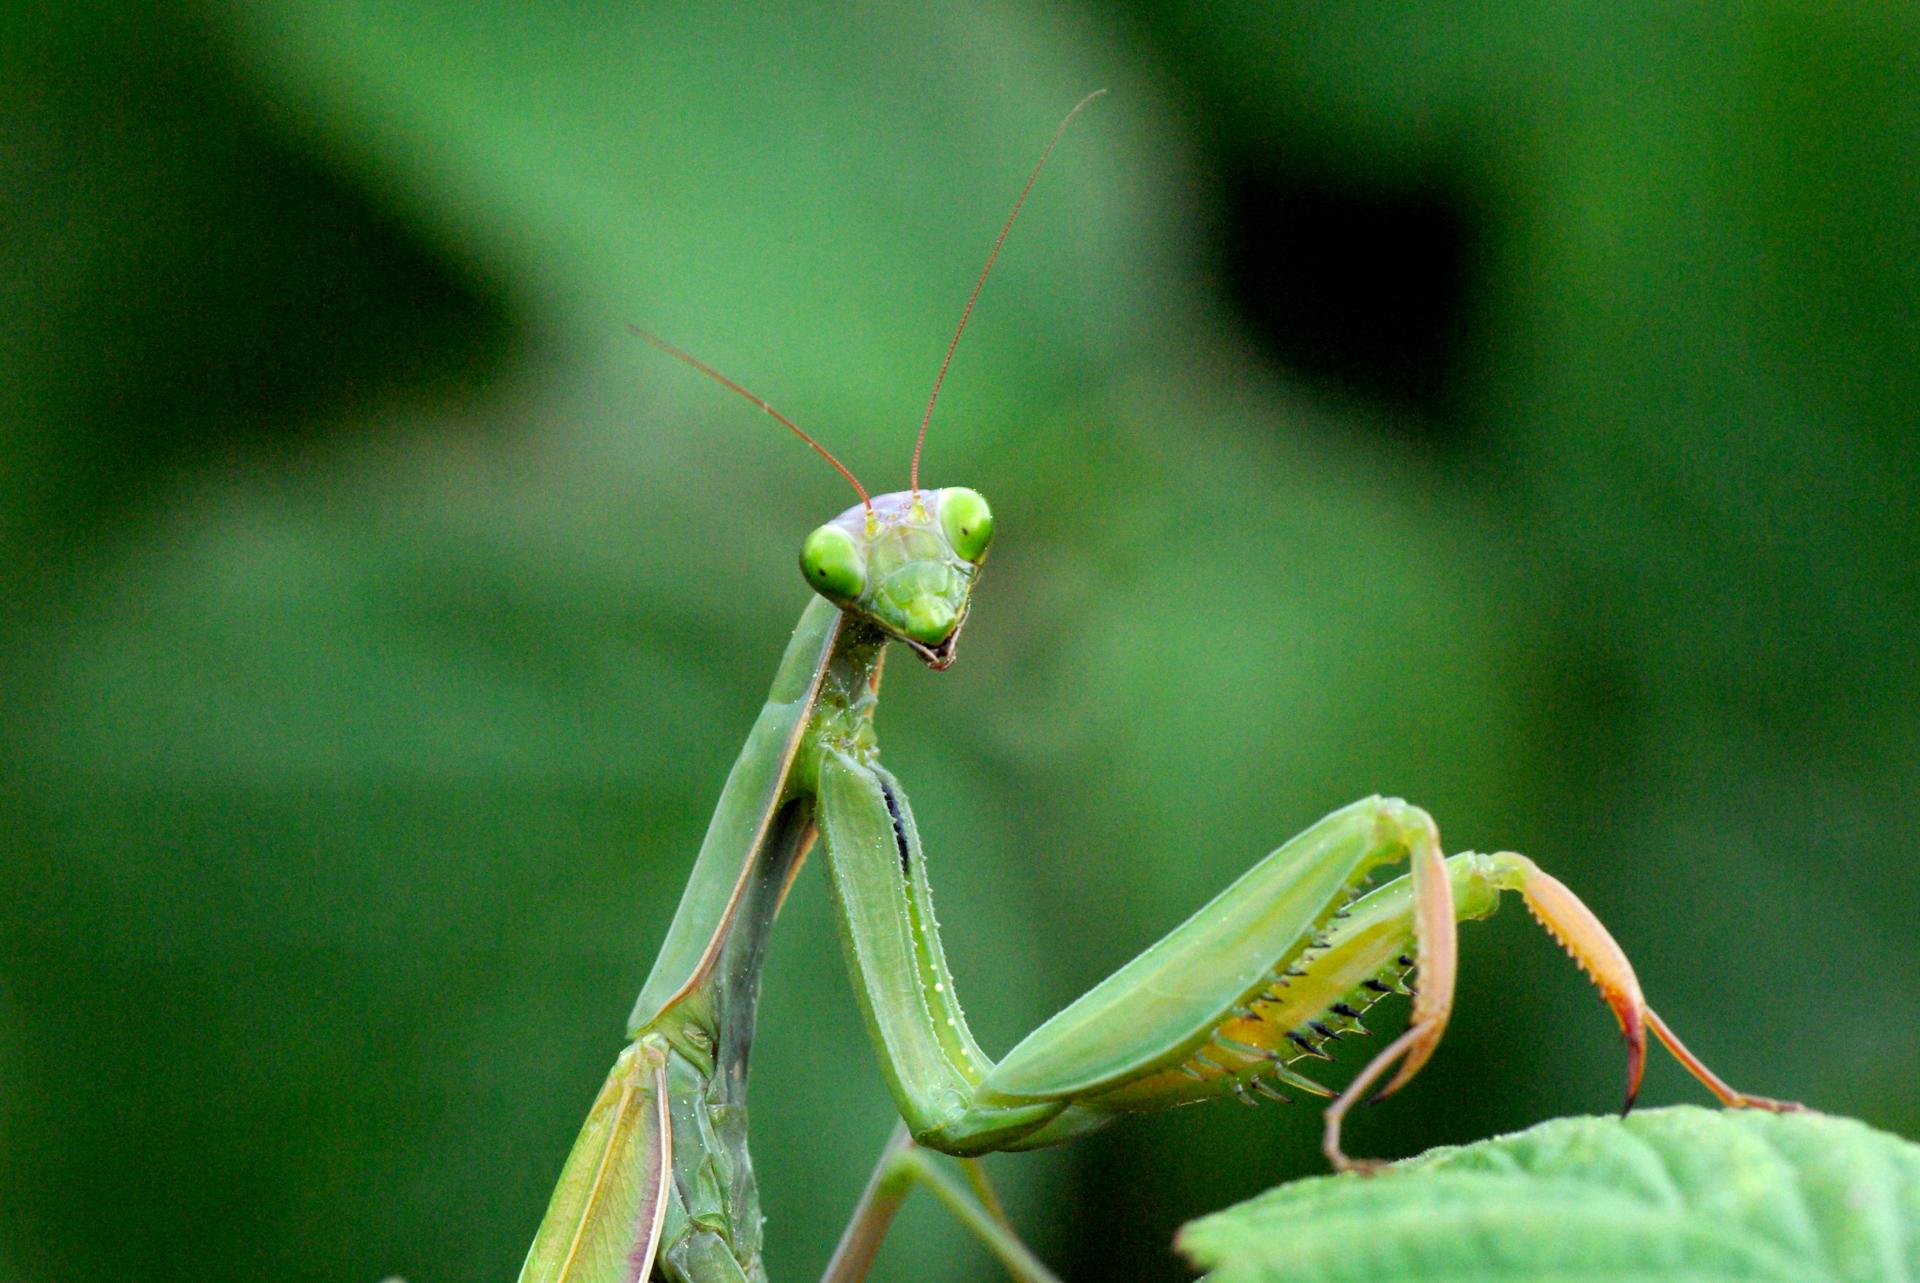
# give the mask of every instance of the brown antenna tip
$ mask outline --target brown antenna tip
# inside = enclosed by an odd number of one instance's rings
[[[925,439],[935,404],[961,336],[992,267],[1028,195],[1054,149],[1070,124],[1083,108],[1107,91],[1103,88],[1088,94],[1063,117],[1023,186],[995,241],[963,310],[962,315],[943,358],[931,392],[915,442],[910,470],[910,490],[918,495],[918,471]]]

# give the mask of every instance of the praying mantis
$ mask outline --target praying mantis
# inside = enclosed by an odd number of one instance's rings
[[[1094,94],[1064,117],[1014,202],[947,347],[921,422],[905,491],[872,496],[836,457],[768,403],[688,353],[642,330],[640,337],[759,407],[805,441],[852,484],[861,501],[805,537],[799,563],[813,593],[779,665],[768,699],[728,777],[675,917],[629,1020],[628,1037],[574,1144],[520,1274],[521,1283],[749,1283],[764,1279],[759,1202],[747,1140],[747,1072],[762,960],[778,910],[813,845],[820,845],[854,994],[901,1120],[823,1277],[831,1283],[863,1279],[898,1204],[914,1186],[926,1186],[1025,1283],[1054,1279],[1012,1231],[976,1160],[980,1154],[1057,1145],[1134,1113],[1221,1097],[1325,1097],[1323,1152],[1336,1170],[1366,1172],[1376,1165],[1345,1154],[1340,1129],[1353,1104],[1400,1090],[1435,1053],[1453,1006],[1458,921],[1487,917],[1510,890],[1587,973],[1618,1021],[1627,1047],[1627,1107],[1638,1091],[1650,1033],[1727,1107],[1799,1108],[1732,1089],[1693,1055],[1649,1006],[1622,948],[1570,889],[1518,853],[1446,855],[1431,816],[1403,800],[1373,796],[1332,813],[1273,851],[1166,936],[994,1060],[973,1039],[945,960],[919,833],[903,787],[881,762],[874,720],[886,647],[896,641],[935,672],[950,666],[996,527],[986,499],[967,487],[921,488],[919,463],[934,406],[972,309],[1023,204],[1065,129]],[[1411,998],[1408,1026],[1337,1093],[1300,1070],[1390,995]],[[1373,874],[1401,864],[1407,872],[1370,890]],[[957,1180],[927,1150],[959,1158]]]

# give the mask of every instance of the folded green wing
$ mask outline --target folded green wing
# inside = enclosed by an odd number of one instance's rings
[[[668,1123],[664,1044],[645,1038],[622,1052],[594,1103],[574,1145],[520,1275],[520,1283],[641,1283],[649,1277],[660,1237],[666,1205],[666,1184],[671,1163],[671,1135]]]

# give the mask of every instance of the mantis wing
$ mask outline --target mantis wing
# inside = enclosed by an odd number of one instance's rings
[[[666,1209],[672,1145],[668,1113],[664,1046],[649,1038],[630,1045],[618,1059],[594,1103],[570,1153],[544,1219],[519,1276],[521,1283],[637,1283],[648,1278],[659,1245]]]

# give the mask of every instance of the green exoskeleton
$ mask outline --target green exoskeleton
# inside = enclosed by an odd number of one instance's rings
[[[874,721],[886,648],[896,640],[935,671],[951,664],[995,530],[987,500],[970,488],[921,489],[917,442],[909,489],[872,498],[832,456],[772,407],[678,349],[643,336],[778,417],[852,481],[862,501],[806,537],[799,560],[815,596],[802,613],[763,708],[726,783],[675,918],[629,1021],[629,1042],[590,1109],[522,1270],[521,1283],[730,1283],[763,1279],[760,1208],[747,1143],[747,1065],[763,951],[784,895],[816,839],[821,846],[852,986],[904,1125],[878,1167],[826,1277],[861,1279],[898,1202],[913,1184],[927,1185],[1022,1279],[1052,1278],[1010,1231],[972,1156],[1057,1144],[1131,1113],[1221,1096],[1326,1097],[1324,1151],[1336,1168],[1363,1167],[1340,1148],[1341,1121],[1356,1100],[1402,1087],[1434,1053],[1452,1008],[1458,921],[1487,915],[1512,890],[1592,977],[1626,1035],[1630,1106],[1651,1032],[1727,1106],[1793,1107],[1733,1090],[1699,1062],[1646,1004],[1627,958],[1595,917],[1565,886],[1516,853],[1445,855],[1433,819],[1400,799],[1371,797],[1329,815],[1272,852],[1160,941],[995,1060],[974,1041],[944,960],[919,833],[903,787],[881,763]],[[1300,1069],[1391,995],[1411,996],[1410,1023],[1337,1095]],[[1042,154],[973,289],[972,304],[1047,154]],[[1400,864],[1408,871],[1374,890],[1363,890],[1376,871]],[[960,1156],[959,1181],[924,1151]],[[921,425],[922,440],[947,366],[944,361]]]

